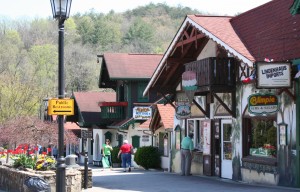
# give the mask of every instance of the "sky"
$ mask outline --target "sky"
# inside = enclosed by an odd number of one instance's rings
[[[127,10],[131,10],[139,6],[146,5],[150,3],[164,3],[170,6],[176,6],[180,5],[184,7],[189,7],[193,9],[197,9],[203,13],[207,13],[221,15],[226,15],[233,16],[237,13],[241,13],[256,7],[270,1],[271,0],[105,0],[73,0],[71,8],[71,15],[77,13],[84,13],[94,9],[96,13],[107,13],[111,10],[114,10],[116,12],[123,12]],[[18,19],[31,18],[46,18],[52,16],[50,1],[48,0],[0,0],[0,18]]]

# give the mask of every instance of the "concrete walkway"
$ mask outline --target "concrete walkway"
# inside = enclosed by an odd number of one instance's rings
[[[135,169],[130,172],[123,172],[123,169],[119,168],[116,168],[112,170],[104,170],[104,171],[100,168],[93,168],[93,188],[89,188],[82,191],[91,192],[99,192],[97,191],[106,192],[177,192],[181,192],[185,191],[187,192],[200,191],[207,192],[211,191],[216,192],[230,192],[234,191],[257,192],[284,192],[295,191],[300,192],[300,189],[272,186],[253,185],[237,182],[231,180],[214,177],[198,176],[180,176],[179,174],[164,172],[155,170],[145,171],[147,170]]]

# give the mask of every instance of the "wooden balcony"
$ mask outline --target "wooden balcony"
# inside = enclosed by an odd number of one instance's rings
[[[196,94],[204,94],[212,91],[216,93],[227,92],[232,92],[235,88],[235,60],[232,58],[221,58],[211,57],[191,62],[185,64],[185,71],[195,71],[196,73],[197,84],[198,90],[197,88]]]
[[[128,107],[128,102],[99,102],[99,104],[98,104],[101,109],[100,115],[101,119],[112,120],[116,120],[125,118],[125,112],[127,105]]]

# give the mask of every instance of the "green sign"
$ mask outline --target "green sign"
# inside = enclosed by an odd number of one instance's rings
[[[249,113],[256,114],[264,114],[273,113],[277,112],[279,108],[278,103],[278,97],[272,94],[253,94],[248,97],[248,109]]]

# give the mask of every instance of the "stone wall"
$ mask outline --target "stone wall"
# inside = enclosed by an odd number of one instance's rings
[[[11,192],[30,192],[28,188],[24,185],[24,182],[27,177],[33,177],[33,176],[42,178],[50,185],[51,189],[51,191],[56,191],[56,173],[53,171],[41,171],[27,170],[25,171],[19,170],[5,166],[0,166],[0,188]],[[79,192],[82,190],[83,182],[83,173],[84,173],[82,168],[78,168],[76,169],[66,169],[66,192]],[[92,172],[90,168],[89,171],[88,177],[89,175],[88,187],[92,187]]]

